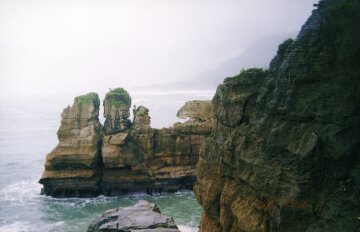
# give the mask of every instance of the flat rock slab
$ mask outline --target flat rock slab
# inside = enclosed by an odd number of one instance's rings
[[[102,215],[93,221],[89,227],[87,231],[90,232],[131,232],[141,232],[139,231],[148,232],[180,232],[174,222],[173,218],[165,215],[162,215],[158,207],[153,203],[146,201],[142,200],[134,205],[129,207],[112,209],[107,211]]]

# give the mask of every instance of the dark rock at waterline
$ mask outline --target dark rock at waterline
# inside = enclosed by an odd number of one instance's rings
[[[213,101],[213,118],[214,122],[212,132],[205,145],[205,152],[200,156],[197,168],[197,182],[194,188],[197,197],[204,210],[201,221],[201,232],[250,231],[256,232],[281,231],[301,232],[306,231],[335,232],[339,231],[352,232],[359,231],[360,225],[360,52],[360,2],[352,0],[329,0],[321,2],[303,27],[297,39],[287,41],[279,47],[279,52],[270,64],[270,70],[250,69],[235,77],[226,79],[218,88]]]
[[[173,218],[165,215],[161,214],[160,209],[153,203],[142,200],[134,205],[129,207],[112,209],[107,211],[93,221],[86,232],[129,232],[141,231],[148,232],[180,232],[174,222]]]

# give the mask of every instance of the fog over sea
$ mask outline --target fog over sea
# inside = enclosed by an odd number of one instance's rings
[[[60,123],[60,114],[65,107],[72,104],[75,96],[69,95],[62,96],[58,95],[33,96],[12,96],[0,98],[0,231],[13,232],[33,232],[37,231],[68,232],[76,232],[85,231],[92,220],[106,210],[112,208],[130,206],[142,198],[157,203],[163,214],[172,216],[181,231],[197,231],[200,218],[201,209],[191,191],[184,191],[171,194],[163,194],[150,196],[141,194],[115,197],[108,197],[100,196],[96,198],[80,199],[75,198],[65,199],[56,199],[51,197],[40,195],[41,187],[38,181],[44,169],[45,157],[58,143],[56,133]],[[143,105],[149,108],[153,128],[167,127],[180,120],[176,118],[177,111],[187,100],[206,100],[211,99],[214,93],[210,91],[196,92],[185,91],[176,93],[166,92],[129,92],[133,100],[133,105]],[[104,121],[101,107],[100,112],[100,121]],[[101,103],[106,93],[100,93]]]

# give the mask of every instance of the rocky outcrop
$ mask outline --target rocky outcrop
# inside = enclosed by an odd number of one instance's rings
[[[128,131],[120,132],[111,135],[105,136],[102,147],[103,161],[104,165],[103,169],[102,190],[106,195],[117,195],[132,192],[145,192],[149,193],[167,191],[176,191],[180,189],[191,189],[195,180],[195,166],[197,162],[205,141],[205,137],[209,135],[211,130],[211,119],[200,121],[195,120],[190,120],[184,123],[177,123],[173,127],[160,129],[154,129],[150,127],[150,120],[148,108],[140,106],[133,110],[134,118],[133,122]],[[209,101],[199,102],[197,106],[205,108],[201,105],[209,105]],[[114,138],[119,142],[115,143]]]
[[[186,119],[189,118],[193,120],[205,121],[210,119],[211,117],[212,104],[211,101],[200,101],[194,100],[196,101],[190,101],[186,102],[184,106],[179,109],[177,116],[178,117],[182,119]]]
[[[212,122],[211,118],[205,116],[211,112],[211,101],[197,101],[196,105],[192,107],[196,120],[189,111],[186,115],[191,119],[184,123],[176,123],[173,127],[160,129],[151,128],[149,110],[143,106],[134,108],[133,113],[134,117],[133,122],[129,121],[131,99],[128,93],[122,88],[117,88],[107,93],[104,102],[104,109],[105,123],[102,129],[98,119],[99,111],[99,101],[97,94],[93,93],[75,98],[74,106],[64,109],[63,118],[59,131],[59,145],[47,156],[44,174],[40,181],[44,186],[44,193],[56,197],[82,197],[95,196],[100,194],[109,195],[116,195],[134,192],[145,192],[149,193],[167,191],[176,191],[182,189],[191,189],[195,180],[195,168],[199,155],[202,151],[205,138],[210,134]]]
[[[118,208],[109,210],[99,217],[92,222],[87,231],[90,232],[106,232],[110,231],[114,232],[133,231],[156,232],[180,232],[174,222],[173,218],[161,214],[160,210],[154,203],[150,203],[146,201],[142,200],[132,206],[124,208]]]
[[[45,195],[51,195],[56,197],[71,196],[88,197],[100,194],[99,184],[101,177],[101,152],[99,148],[101,141],[101,126],[98,118],[100,101],[97,93],[89,93],[89,94],[81,96],[75,98],[73,105],[68,107],[63,110],[62,115],[61,125],[58,131],[58,135],[59,143],[53,151],[47,155],[45,166],[45,171],[39,182],[45,186],[44,191]]]
[[[238,231],[357,231],[360,226],[360,70],[359,62],[360,58],[360,2],[350,0],[321,1],[306,23],[295,41],[289,40],[280,46],[278,53],[271,63],[269,70],[250,69],[233,78],[228,78],[218,88],[213,101],[213,130],[205,145],[205,152],[200,156],[197,168],[197,182],[194,188],[197,197],[204,210],[201,221],[201,232]]]
[[[130,116],[131,98],[127,91],[122,88],[117,88],[109,91],[106,95],[103,103],[104,107],[104,115],[105,119],[104,128],[104,134],[112,134],[128,129],[130,125],[128,118]]]

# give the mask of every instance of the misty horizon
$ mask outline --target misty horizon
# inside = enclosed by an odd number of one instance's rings
[[[200,73],[205,72],[239,55],[253,42],[265,37],[280,34],[287,34],[298,31],[311,12],[314,0],[294,1],[277,0],[270,3],[264,0],[252,1],[221,1],[209,0],[195,1],[101,1],[48,1],[42,0],[24,1],[18,0],[12,1],[0,0],[0,71],[1,97],[17,95],[42,94],[81,94],[92,91],[102,93],[119,86],[130,89],[134,87],[176,82],[189,79]]]

